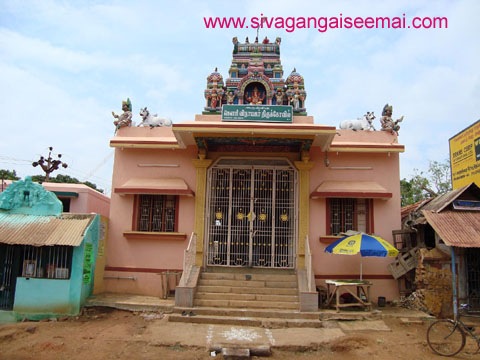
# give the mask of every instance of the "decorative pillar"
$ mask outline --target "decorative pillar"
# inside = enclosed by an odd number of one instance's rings
[[[197,236],[196,258],[195,265],[199,267],[203,265],[204,239],[205,229],[204,230],[205,218],[206,193],[207,173],[207,169],[211,164],[213,160],[209,159],[205,159],[205,153],[199,152],[199,159],[192,159],[193,165],[196,169],[196,180],[195,203],[195,210],[194,231]]]
[[[314,167],[315,163],[310,161],[308,154],[302,154],[302,161],[297,161],[294,163],[299,172],[299,193],[298,225],[298,242],[299,240],[298,249],[298,269],[305,269],[305,239],[308,234],[309,236],[309,216],[310,194],[310,170]]]

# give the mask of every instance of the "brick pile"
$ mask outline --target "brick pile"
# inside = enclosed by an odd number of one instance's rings
[[[415,274],[415,285],[416,291],[407,297],[402,297],[397,301],[397,305],[410,309],[423,311],[437,317],[451,317],[453,312],[452,309],[452,275],[450,261],[449,257],[435,249],[433,250],[421,249],[418,253],[418,264]]]

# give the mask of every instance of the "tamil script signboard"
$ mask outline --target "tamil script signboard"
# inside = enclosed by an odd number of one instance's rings
[[[83,269],[83,284],[88,284],[91,282],[91,278],[93,259],[93,245],[90,243],[86,243],[85,246],[85,251]]]
[[[222,105],[222,121],[238,121],[261,122],[272,122],[291,123],[293,118],[293,113],[292,106],[272,105]]]
[[[452,186],[454,190],[474,182],[480,186],[480,119],[478,121],[456,135],[449,139],[450,150],[451,170]]]

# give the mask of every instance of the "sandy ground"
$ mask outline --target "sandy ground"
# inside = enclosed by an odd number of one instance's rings
[[[426,331],[430,320],[404,322],[399,318],[389,318],[371,321],[328,321],[325,328],[313,329],[278,329],[248,328],[235,326],[171,323],[167,321],[167,315],[156,313],[136,313],[105,308],[91,308],[86,310],[82,316],[62,319],[58,321],[27,322],[12,324],[0,325],[0,359],[35,359],[168,359],[177,360],[223,358],[220,354],[213,357],[207,349],[221,345],[227,345],[249,347],[266,345],[272,347],[272,359],[302,359],[306,360],[321,359],[436,359],[442,358],[431,353],[426,341]],[[470,339],[465,348],[455,359],[477,359],[480,355],[473,355],[474,344]]]

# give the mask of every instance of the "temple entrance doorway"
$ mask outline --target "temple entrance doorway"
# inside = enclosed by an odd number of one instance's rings
[[[272,268],[295,268],[297,223],[297,202],[296,198],[297,178],[296,169],[285,159],[229,159],[223,158],[209,169],[207,198],[206,257],[206,265]]]

